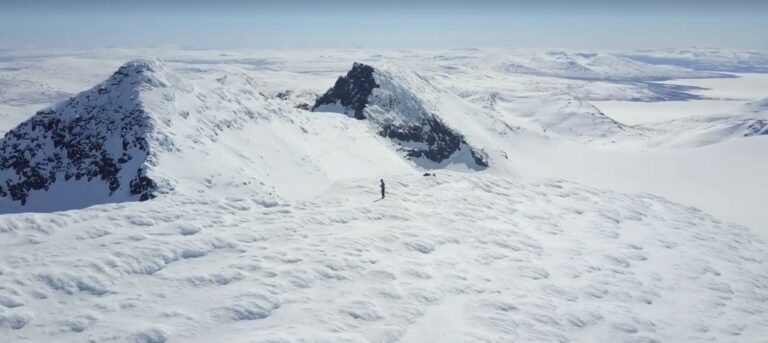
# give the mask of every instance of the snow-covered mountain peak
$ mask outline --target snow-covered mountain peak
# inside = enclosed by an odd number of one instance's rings
[[[368,98],[372,93],[374,89],[380,87],[373,75],[376,70],[372,67],[361,63],[355,62],[352,67],[345,76],[340,76],[337,80],[333,87],[318,99],[313,107],[313,111],[323,111],[336,112],[340,110],[349,115],[361,120],[366,118],[364,111],[368,101]]]
[[[410,166],[369,130],[365,123],[336,116],[312,116],[297,110],[280,99],[270,99],[261,92],[255,79],[239,70],[208,72],[177,70],[155,60],[138,60],[123,65],[109,78],[90,89],[38,113],[8,132],[0,142],[0,212],[50,211],[81,208],[96,204],[149,199],[159,195],[190,194],[209,196],[248,188],[251,194],[262,194],[267,201],[274,198],[301,198],[319,191],[339,178],[356,176],[373,169],[385,174],[394,171],[410,170]],[[337,165],[359,165],[355,171]],[[79,196],[69,200],[71,193]]]
[[[315,112],[329,112],[342,113],[352,117],[370,122],[380,135],[391,139],[406,156],[421,166],[429,168],[442,167],[453,164],[463,164],[472,169],[482,169],[488,166],[483,154],[473,149],[459,132],[445,124],[441,116],[441,109],[434,104],[441,102],[442,93],[438,91],[427,80],[415,73],[396,70],[387,71],[360,63],[355,63],[346,75],[339,77],[333,87],[317,99],[312,109]]]
[[[0,207],[10,212],[17,208],[47,210],[82,206],[94,203],[151,199],[158,190],[165,192],[177,188],[176,174],[161,166],[166,154],[176,154],[175,163],[188,158],[190,151],[209,153],[216,148],[211,144],[225,128],[240,127],[258,112],[267,112],[268,107],[257,93],[250,90],[217,88],[211,91],[217,98],[217,103],[211,104],[203,93],[184,80],[158,60],[137,60],[126,63],[107,79],[94,87],[38,113],[8,132],[0,143]],[[78,205],[60,200],[73,191],[78,192]]]
[[[17,202],[24,207],[35,192],[42,198],[36,202],[61,202],[55,194],[63,195],[76,189],[81,193],[80,199],[85,200],[99,194],[120,198],[135,197],[142,200],[151,198],[155,183],[145,176],[143,165],[150,153],[149,134],[153,128],[153,123],[139,98],[141,90],[149,88],[167,87],[168,81],[164,67],[159,61],[137,60],[124,65],[105,81],[90,89],[38,113],[8,132],[0,142],[0,187],[0,197],[5,198],[2,202]]]
[[[124,80],[132,81],[132,83],[143,82],[150,84],[154,84],[163,87],[161,79],[167,77],[168,70],[164,63],[158,59],[136,59],[128,62],[122,65],[107,81],[111,83],[120,82]]]
[[[102,99],[114,100],[115,97],[136,95],[137,92],[153,88],[167,88],[180,82],[179,78],[162,62],[156,59],[139,59],[125,63],[106,80],[91,90],[101,94],[110,93],[113,95]],[[139,100],[137,99],[131,99],[129,96],[129,100]]]

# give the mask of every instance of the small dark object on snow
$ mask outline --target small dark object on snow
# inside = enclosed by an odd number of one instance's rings
[[[429,173],[427,172],[422,175],[424,176],[436,176],[436,173]]]
[[[382,178],[380,181],[381,194],[381,198],[384,199],[385,197],[385,184]]]

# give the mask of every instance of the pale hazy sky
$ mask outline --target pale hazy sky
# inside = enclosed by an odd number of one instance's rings
[[[627,49],[661,47],[688,47],[697,46],[768,50],[768,1],[748,0],[716,1],[708,0],[648,1],[490,0],[458,1],[419,0],[359,1],[333,0],[221,0],[217,1],[185,0],[0,0],[0,47],[46,47],[69,48],[160,46],[211,48],[372,47],[376,48],[501,47],[606,49]]]

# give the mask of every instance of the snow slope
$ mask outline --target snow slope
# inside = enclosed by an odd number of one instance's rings
[[[510,101],[501,101],[497,99],[497,104],[492,108],[501,114],[514,119],[517,125],[523,126],[535,131],[541,131],[567,138],[584,138],[589,139],[611,137],[633,129],[618,122],[605,115],[597,108],[587,102],[567,94],[553,94],[526,99],[518,99]]]
[[[654,131],[653,137],[648,138],[648,146],[687,147],[696,147],[719,143],[733,139],[738,139],[755,136],[768,135],[768,114],[758,115],[736,114],[728,115],[715,115],[703,117],[692,117],[645,125],[643,127]]]
[[[444,171],[435,177],[403,176],[388,178],[390,195],[378,202],[375,185],[369,180],[340,182],[314,200],[263,204],[260,197],[246,192],[227,198],[212,199],[169,196],[142,202],[100,205],[77,211],[0,217],[0,341],[262,342],[503,341],[687,341],[757,342],[763,339],[768,325],[768,275],[766,269],[767,246],[742,227],[726,224],[694,208],[675,204],[655,196],[617,193],[556,180],[522,180]]]

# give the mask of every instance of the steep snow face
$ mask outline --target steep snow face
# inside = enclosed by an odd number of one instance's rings
[[[483,154],[469,145],[461,134],[446,125],[439,115],[439,110],[432,112],[418,95],[421,90],[437,91],[425,79],[412,75],[399,76],[361,63],[355,63],[352,68],[345,76],[339,77],[334,86],[316,100],[312,110],[316,112],[331,112],[342,113],[361,120],[366,120],[372,124],[381,136],[391,139],[406,156],[421,166],[431,168],[444,166],[450,164],[463,164],[472,169],[482,169],[488,166]]]
[[[107,80],[97,86],[53,107],[39,112],[34,116],[8,132],[0,142],[0,196],[6,201],[15,201],[25,206],[34,191],[71,192],[74,184],[92,183],[92,187],[83,187],[84,197],[91,197],[101,193],[121,200],[133,197],[143,200],[151,198],[157,184],[147,177],[144,163],[150,153],[150,134],[155,124],[139,99],[142,89],[167,87],[168,81],[162,77],[163,67],[156,62],[146,61],[136,61],[124,65]],[[70,187],[56,187],[68,183]]]
[[[436,177],[405,175],[388,178],[389,196],[380,202],[370,179],[340,182],[313,200],[264,203],[260,195],[242,191],[227,198],[168,196],[145,202],[101,205],[65,213],[0,215],[0,342],[71,342],[277,342],[427,342],[431,341],[492,342],[761,342],[768,326],[768,246],[743,227],[727,224],[701,211],[646,194],[623,194],[556,180],[496,178],[485,173],[456,173],[441,170]]]

